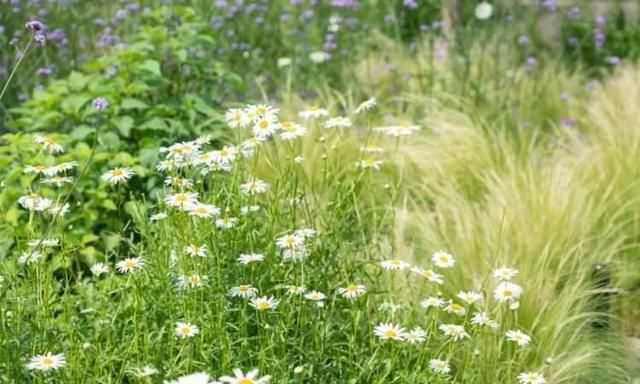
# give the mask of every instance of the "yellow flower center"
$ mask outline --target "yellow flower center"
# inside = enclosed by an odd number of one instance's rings
[[[196,213],[202,214],[206,214],[207,211],[206,210],[204,207],[198,207],[195,209]]]
[[[452,310],[455,311],[460,311],[464,309],[461,305],[457,304],[452,304],[451,307]]]
[[[249,291],[249,286],[245,285],[240,285],[238,288],[239,291],[241,292],[245,292]]]
[[[351,284],[346,287],[346,291],[354,293],[357,292],[357,286],[355,284]]]
[[[41,364],[42,366],[49,367],[54,365],[54,361],[53,359],[49,357],[46,357],[42,359]]]
[[[112,176],[117,177],[119,177],[123,175],[123,170],[119,168],[117,168],[111,171]]]
[[[187,196],[184,194],[178,194],[175,196],[175,200],[179,202],[186,202],[187,200]]]
[[[126,260],[125,262],[125,266],[129,269],[134,269],[136,265],[136,264],[134,260]]]
[[[506,297],[511,297],[513,296],[513,292],[509,290],[504,290],[503,295]]]
[[[237,381],[237,384],[254,384],[255,382],[255,381],[249,378],[245,377],[241,378]]]
[[[262,310],[264,310],[269,309],[270,305],[267,301],[262,301],[258,303],[257,304],[257,309]]]
[[[191,332],[190,327],[186,326],[184,326],[180,328],[180,333],[184,335],[189,335]]]
[[[264,120],[261,120],[259,124],[259,128],[265,130],[263,129],[267,129],[269,126],[269,122],[267,120],[263,119]]]
[[[395,338],[397,336],[397,332],[395,330],[391,329],[390,329],[386,331],[385,331],[384,335],[389,338]]]
[[[447,263],[449,261],[448,257],[444,256],[440,256],[440,262],[443,263]]]
[[[41,171],[45,170],[45,166],[42,165],[38,165],[34,167],[37,171]]]

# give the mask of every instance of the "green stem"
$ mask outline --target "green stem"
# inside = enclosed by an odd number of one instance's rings
[[[7,90],[10,83],[18,68],[22,62],[25,56],[33,41],[33,39],[30,39],[27,45],[24,50],[20,53],[18,61],[17,61],[12,70],[0,93],[0,101],[1,101]]]

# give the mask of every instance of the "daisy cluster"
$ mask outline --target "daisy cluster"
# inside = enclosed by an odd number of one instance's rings
[[[532,337],[523,331],[516,329],[501,330],[501,319],[508,319],[512,323],[508,312],[515,311],[519,308],[519,301],[523,292],[523,288],[512,280],[519,274],[517,269],[505,266],[494,269],[492,275],[496,283],[492,293],[485,290],[460,291],[448,298],[441,293],[445,290],[455,292],[445,285],[445,271],[456,266],[456,259],[449,251],[437,250],[432,255],[431,259],[433,266],[429,268],[424,268],[399,259],[384,260],[380,262],[380,266],[387,271],[408,271],[423,281],[432,284],[434,295],[429,296],[420,301],[420,306],[429,312],[427,317],[421,317],[423,324],[415,326],[409,329],[392,321],[380,322],[373,328],[373,335],[383,341],[417,344],[433,342],[437,345],[444,345],[448,342],[473,342],[474,338],[481,339],[487,334],[502,334],[506,341],[512,342],[519,348],[526,348],[532,341]],[[450,353],[448,356],[433,356],[428,365],[434,373],[447,376],[453,372]],[[541,373],[534,372],[525,372],[516,377],[520,384],[542,384],[547,383]],[[404,306],[386,303],[380,309],[393,315]],[[439,348],[428,348],[433,351]]]

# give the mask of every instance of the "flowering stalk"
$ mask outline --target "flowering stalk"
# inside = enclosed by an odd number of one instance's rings
[[[12,79],[16,72],[18,68],[21,64],[25,56],[33,41],[33,39],[30,39],[24,50],[21,51],[19,57],[17,61],[13,67],[11,72],[1,91],[0,92],[0,102],[5,94]]]

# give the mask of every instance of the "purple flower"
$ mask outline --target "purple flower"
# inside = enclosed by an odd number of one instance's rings
[[[424,33],[424,32],[428,32],[430,30],[430,26],[429,25],[421,24],[419,27],[420,31]]]
[[[325,51],[329,52],[335,50],[337,47],[337,43],[336,45],[335,41],[325,41],[323,47]]]
[[[116,13],[115,18],[118,20],[122,20],[126,19],[128,15],[127,10],[123,9],[119,9]]]
[[[542,4],[547,10],[554,11],[556,10],[556,1],[554,0],[544,0]]]
[[[569,9],[568,13],[568,17],[572,20],[576,20],[580,19],[581,15],[581,9],[577,6],[573,6]]]
[[[621,63],[621,59],[617,56],[608,56],[605,58],[605,62],[610,65],[615,66],[619,65]]]
[[[604,32],[598,28],[595,28],[593,34],[594,32],[594,44],[596,49],[599,50],[602,48],[605,42],[606,38]]]
[[[303,0],[291,0],[290,3],[290,4],[294,6],[298,6],[298,5],[302,4]]]
[[[595,22],[598,27],[603,27],[606,25],[607,21],[606,17],[602,15],[599,15],[595,17]]]
[[[307,21],[313,18],[314,14],[313,10],[311,9],[307,9],[301,13],[300,17],[302,21]]]
[[[442,28],[443,22],[441,21],[435,21],[431,24],[431,28],[434,30],[438,30]]]
[[[576,47],[579,45],[579,41],[577,37],[573,36],[569,36],[567,40],[567,44],[572,47]]]
[[[535,57],[531,56],[528,56],[526,60],[526,69],[529,73],[530,72],[537,66],[537,60]]]
[[[46,76],[44,77],[51,75],[52,71],[52,68],[48,67],[42,67],[38,69],[36,73],[40,76]]]
[[[29,20],[25,25],[25,27],[35,33],[40,32],[42,32],[45,28],[45,26],[40,22],[36,20]]]
[[[56,28],[56,29],[46,33],[47,40],[57,42],[61,42],[66,39],[66,36],[64,30],[60,28]]]
[[[107,108],[109,104],[107,100],[105,98],[101,97],[98,97],[94,99],[92,103],[93,107],[97,110],[103,110]]]
[[[359,6],[359,4],[357,0],[331,0],[331,5],[338,8],[355,8]]]
[[[560,124],[565,127],[570,128],[575,126],[577,122],[576,119],[569,117],[564,117],[560,119]]]
[[[40,33],[36,33],[34,36],[34,41],[41,46],[44,46],[46,42],[46,38],[44,34]]]
[[[410,9],[416,9],[418,8],[418,4],[416,0],[404,0],[403,3],[404,6]]]
[[[521,46],[528,46],[530,42],[528,36],[524,35],[520,35],[518,39],[518,44]]]

